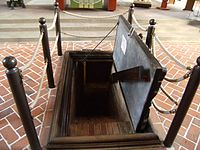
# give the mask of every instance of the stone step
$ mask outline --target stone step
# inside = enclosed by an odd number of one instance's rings
[[[116,25],[114,24],[116,23],[61,23],[61,26],[62,30],[67,31],[95,31],[100,30],[105,31],[109,30]],[[23,32],[28,31],[32,31],[34,32],[39,30],[39,24],[37,23],[27,23],[25,24],[1,24],[0,27],[0,32],[14,32],[19,31]],[[49,27],[52,25],[47,26]]]
[[[23,19],[19,18],[11,19],[0,19],[0,41],[37,41],[39,34],[39,24],[38,19],[29,18]],[[176,41],[181,40],[196,41],[200,41],[200,37],[198,40],[196,37],[199,37],[199,29],[200,23],[197,21],[186,20],[174,19],[169,20],[167,19],[161,19],[157,21],[156,32],[160,39],[167,40],[174,40]],[[66,19],[66,15],[65,18],[61,19],[61,28],[62,32],[66,32],[75,35],[90,36],[94,37],[95,36],[103,36],[107,34],[115,24],[117,22],[117,18],[105,19],[83,19],[71,16]],[[62,35],[62,40],[86,40],[92,38],[83,38],[73,37],[66,35]],[[147,28],[148,26],[148,20],[141,19],[137,21],[144,27]],[[55,28],[53,31],[49,31],[49,36],[50,40],[55,39]],[[46,23],[49,28],[52,24],[53,18],[48,18]],[[141,32],[135,24],[133,25],[139,33]],[[144,36],[147,35],[143,31]],[[114,39],[114,37],[107,39]],[[94,38],[94,40],[98,39],[100,38]],[[172,23],[175,22],[175,25]],[[187,28],[184,26],[187,25]]]
[[[110,28],[114,26],[117,21],[117,20],[110,19],[104,20],[101,22],[97,22],[89,21],[82,19],[76,19],[70,20],[64,19],[66,20],[61,20],[61,28],[63,28],[65,30],[90,30],[94,31],[96,27],[98,31],[99,30],[105,30],[106,28]],[[4,21],[0,20],[2,22],[0,25],[0,31],[8,31],[6,32],[13,31],[29,31],[38,30],[39,26],[39,23],[34,20],[27,20],[25,19],[24,21],[20,20],[10,20]],[[172,24],[160,23],[156,26],[156,30],[160,32],[160,31],[171,32],[177,31],[184,32],[190,31],[190,32],[194,31],[194,32],[198,31],[199,27],[199,24],[195,22],[190,26],[186,28],[184,26],[182,23],[180,25],[176,23],[176,27]],[[144,24],[144,20],[143,22],[142,20],[138,22],[144,27],[147,28],[148,25]],[[47,25],[49,28],[50,24],[51,26],[52,20],[47,20]],[[137,28],[137,27],[134,23],[133,25]],[[184,22],[184,24],[187,24],[187,22]]]
[[[88,19],[72,18],[61,18],[61,23],[71,23],[69,22],[78,23],[116,23],[118,19],[119,18],[105,19]],[[38,23],[39,18],[21,19],[22,18],[15,19],[11,19],[7,18],[9,19],[0,19],[0,24],[16,24],[31,23]],[[51,24],[53,20],[53,16],[52,18],[46,18],[46,22]]]
[[[64,18],[60,17],[62,23],[71,23],[69,22],[78,23],[116,23],[118,19],[118,17],[112,18],[98,19],[92,18],[94,19],[86,19],[74,17],[66,17]],[[174,26],[174,24],[179,25],[184,25],[199,26],[200,24],[200,22],[196,20],[189,20],[171,19],[158,19],[160,20],[156,20],[158,26],[161,25],[170,25]],[[36,18],[27,18],[23,19],[19,18],[13,19],[0,19],[0,24],[8,24],[31,23],[36,23],[40,22],[38,21],[40,17]],[[144,18],[142,19],[137,19],[138,22],[143,25],[148,26],[149,22],[149,20]],[[50,23],[51,24],[53,20],[53,16],[50,16],[52,17],[45,18],[48,24]]]

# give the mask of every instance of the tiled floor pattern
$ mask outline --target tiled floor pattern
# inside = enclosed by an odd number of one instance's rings
[[[3,150],[9,149],[16,150],[27,148],[28,142],[23,128],[11,93],[8,84],[5,74],[5,69],[1,62],[0,67],[0,149]],[[196,150],[200,149],[200,87],[197,92],[186,117],[176,139],[176,141],[174,145],[177,150],[180,149],[182,150],[187,149],[191,150],[196,149]],[[48,135],[54,103],[56,91],[56,88],[51,90],[47,89],[47,82],[46,79],[42,87],[41,95],[36,107],[31,110],[35,125],[42,145],[45,145]],[[35,99],[41,78],[42,71],[44,64],[42,50],[40,52],[35,62],[27,70],[23,72],[23,80],[29,104],[31,104]],[[200,43],[182,42],[169,42],[164,44],[175,57],[186,65],[194,65],[197,57],[200,56]],[[24,43],[0,43],[0,58],[1,60],[6,56],[12,55],[16,57],[18,61],[18,68],[31,59],[36,43],[22,42]],[[168,71],[167,76],[172,78],[179,77],[185,73],[185,71],[179,67],[172,61],[167,56],[157,45],[156,54],[161,63],[167,67]],[[183,92],[187,82],[187,80],[176,84],[164,81],[162,85],[176,100],[180,101],[182,93]],[[90,49],[94,48],[97,42],[89,41],[87,42],[63,42],[63,51],[70,50]],[[175,105],[161,92],[154,98],[157,104],[165,109],[171,109]],[[158,116],[167,132],[174,115],[164,115],[154,111],[154,115],[158,115]],[[54,54],[52,58],[54,73],[56,69],[59,70],[62,58]],[[113,42],[108,41],[103,43],[97,48],[104,50],[113,50]],[[59,74],[58,71],[55,75],[55,82],[57,85]]]

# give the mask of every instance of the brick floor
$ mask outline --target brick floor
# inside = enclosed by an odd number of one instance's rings
[[[1,62],[0,67],[0,142],[0,149],[22,149],[28,147],[28,142],[17,111],[5,74],[5,69]],[[185,119],[174,144],[175,149],[200,149],[200,87],[197,92],[192,103]],[[31,111],[38,134],[42,145],[45,146],[48,135],[51,120],[55,97],[56,89],[49,90],[47,86],[46,76],[44,82],[39,100],[35,108]],[[41,50],[35,62],[27,70],[23,72],[23,80],[29,104],[33,102],[37,93],[44,64],[42,50]],[[165,45],[173,55],[186,65],[193,66],[195,63],[197,57],[200,56],[200,43],[190,42],[164,42]],[[26,42],[22,42],[20,43],[0,43],[0,58],[1,60],[6,56],[12,55],[16,57],[18,61],[18,67],[24,65],[31,57],[36,43]],[[170,77],[179,77],[186,72],[178,66],[162,51],[158,45],[156,45],[156,56],[164,66],[166,66],[168,71],[167,76]],[[170,83],[163,81],[162,85],[179,103],[187,82],[187,80],[177,83]],[[78,50],[87,48],[92,49],[98,43],[93,41],[81,42],[63,42],[63,51],[70,50]],[[159,113],[152,108],[151,111],[153,121],[161,121],[160,123],[164,128],[167,133],[174,115],[164,115]],[[174,105],[161,91],[155,98],[155,102],[161,107],[165,109],[171,109]],[[62,58],[54,54],[52,59],[54,71],[57,69],[59,70]],[[113,50],[113,41],[106,41],[99,46],[98,49],[107,50]],[[55,82],[57,85],[59,73],[57,71]]]

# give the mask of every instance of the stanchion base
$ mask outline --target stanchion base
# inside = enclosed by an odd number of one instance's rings
[[[166,10],[171,10],[169,8],[157,7],[156,6],[157,9]]]

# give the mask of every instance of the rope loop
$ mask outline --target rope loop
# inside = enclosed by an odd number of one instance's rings
[[[35,50],[33,55],[30,61],[23,66],[19,68],[21,69],[19,70],[22,70],[22,72],[29,68],[34,61],[39,51],[39,47],[43,37],[44,33],[42,32],[39,37]]]
[[[55,26],[58,15],[57,11],[54,16],[53,22],[52,23],[50,27],[46,29],[49,31],[52,30]]]
[[[59,36],[60,35],[57,35],[52,49],[51,56],[52,58],[54,51],[55,53],[55,51],[57,44]]]
[[[42,87],[43,84],[46,71],[48,62],[48,60],[45,60],[45,65],[43,69],[42,74],[41,80],[39,86],[36,97],[34,101],[30,106],[31,109],[33,109],[36,105],[40,97],[40,95]],[[56,49],[56,45],[58,41],[59,35],[57,35],[52,49],[51,56],[52,57]]]
[[[30,109],[33,109],[36,105],[40,97],[40,95],[42,87],[44,80],[45,75],[47,67],[47,62],[46,62],[42,72],[42,75],[41,79],[37,92],[36,98],[35,99],[30,106]]]
[[[143,31],[147,31],[147,29],[141,26],[137,20],[134,14],[133,12],[132,17],[136,25]]]
[[[166,77],[164,79],[169,82],[180,82],[190,77],[191,73],[191,69],[190,71],[183,75],[182,77],[176,78],[175,79]]]
[[[159,112],[163,114],[175,114],[177,110],[177,108],[169,109],[171,110],[166,110],[160,107],[153,101],[152,100],[152,104],[155,109]]]
[[[156,34],[154,34],[155,39],[163,50],[172,60],[176,62],[176,64],[180,66],[182,68],[187,70],[191,70],[191,67],[190,66],[186,66],[177,59],[171,54],[170,53],[166,47],[165,47]]]
[[[161,86],[160,87],[161,91],[168,97],[168,99],[176,105],[178,105],[178,103],[174,98],[169,95],[171,94],[168,94],[166,90]]]
[[[63,13],[76,17],[87,19],[100,19],[113,18],[117,17],[121,15],[126,15],[124,14],[128,13],[128,10],[126,11],[125,12],[114,15],[106,16],[89,16],[81,15],[73,13],[66,11],[62,11]]]

